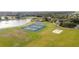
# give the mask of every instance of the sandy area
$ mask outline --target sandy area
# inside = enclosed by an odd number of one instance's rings
[[[63,32],[64,31],[60,29],[56,29],[51,32],[58,34],[59,34]]]

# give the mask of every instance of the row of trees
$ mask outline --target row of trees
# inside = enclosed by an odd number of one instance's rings
[[[55,15],[44,17],[43,18],[42,22],[43,21],[47,21],[52,23],[55,22],[53,23],[59,22],[57,24],[60,26],[66,27],[73,28],[79,24],[79,14],[69,14],[65,15],[61,14],[63,15]]]

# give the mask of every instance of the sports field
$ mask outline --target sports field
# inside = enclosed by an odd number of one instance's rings
[[[34,47],[55,47],[64,46],[64,47],[68,46],[66,47],[71,46],[79,46],[79,30],[77,29],[64,28],[60,27],[63,31],[61,34],[56,34],[51,32],[56,29],[56,26],[54,24],[47,22],[42,22],[47,26],[39,31],[35,32],[31,31],[27,31],[21,28],[23,27],[23,26],[12,28],[11,28],[0,30],[0,46],[5,46],[14,47],[18,46],[19,47],[24,47],[22,46],[27,47],[25,46],[31,47],[29,46]]]

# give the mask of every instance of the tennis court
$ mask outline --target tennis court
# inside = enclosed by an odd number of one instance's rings
[[[29,25],[28,26],[23,29],[25,30],[34,31],[38,31],[44,28],[46,26],[41,22],[36,22],[36,23]]]

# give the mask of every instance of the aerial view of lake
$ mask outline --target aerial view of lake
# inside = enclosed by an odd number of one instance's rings
[[[9,21],[6,20],[0,21],[0,29],[13,27],[20,26],[25,24],[31,21],[31,19],[27,19],[25,20],[7,20]]]

